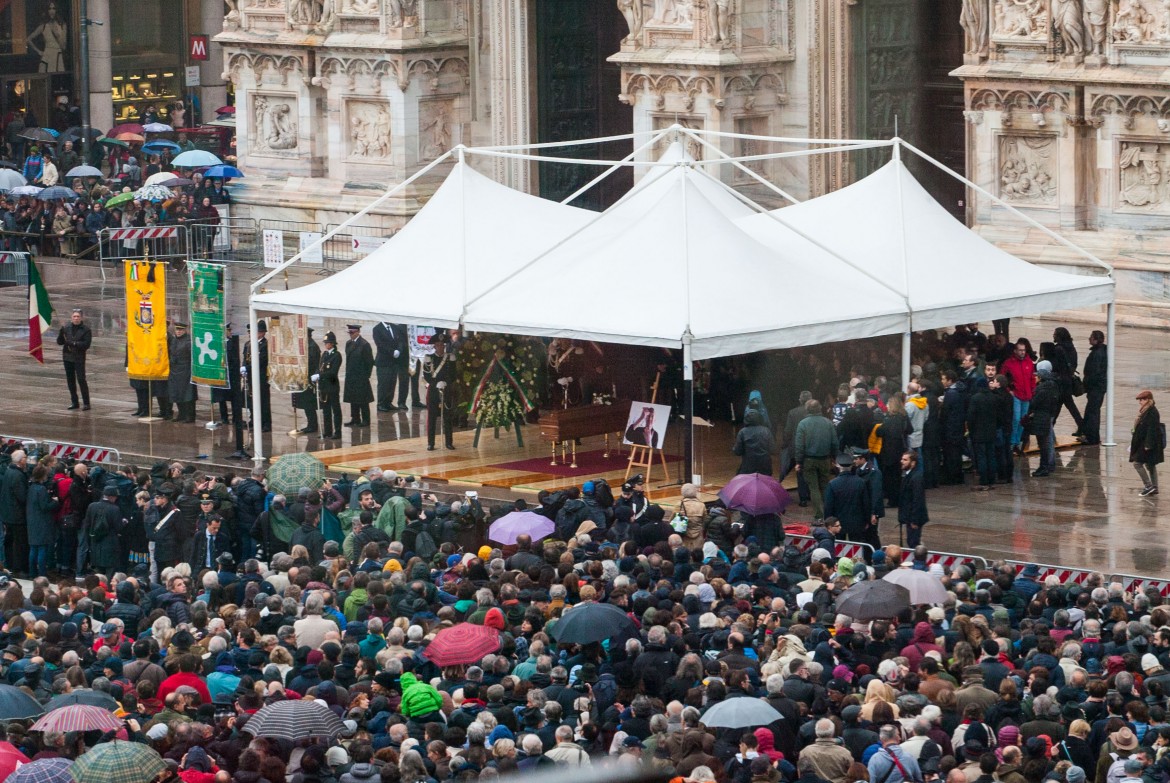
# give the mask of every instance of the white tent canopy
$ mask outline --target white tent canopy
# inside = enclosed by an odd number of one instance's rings
[[[1113,280],[1108,276],[1073,274],[1046,269],[1010,255],[955,220],[912,176],[901,161],[893,160],[874,173],[845,188],[796,205],[738,220],[738,225],[756,239],[772,247],[785,246],[805,237],[887,282],[906,297],[911,314],[911,331],[994,319],[1105,304],[1113,301]]]

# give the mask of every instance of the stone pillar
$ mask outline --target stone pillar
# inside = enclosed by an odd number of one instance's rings
[[[200,29],[195,33],[209,35],[208,60],[200,62],[200,86],[198,90],[202,113],[199,119],[205,123],[215,119],[214,110],[227,103],[226,81],[223,77],[224,69],[223,46],[210,40],[223,30],[225,9],[223,0],[200,0]],[[188,124],[193,125],[197,124],[192,117]]]
[[[530,71],[530,10],[528,0],[490,0],[490,94],[492,110],[491,123],[491,141],[493,145],[508,145],[529,142],[535,138],[532,99],[534,88]],[[517,159],[496,158],[493,174],[497,180],[516,189],[531,192],[535,186],[531,164]]]
[[[89,64],[90,122],[92,127],[104,133],[114,125],[114,114],[111,91],[112,87],[111,56],[111,24],[108,0],[88,0],[88,18],[101,24],[89,24]]]

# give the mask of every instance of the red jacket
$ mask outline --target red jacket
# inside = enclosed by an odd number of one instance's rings
[[[202,704],[211,704],[211,697],[205,682],[196,674],[179,672],[168,677],[160,684],[157,696],[158,700],[165,704],[166,696],[185,685],[193,688],[198,692]]]
[[[1013,354],[1002,363],[1001,373],[1007,376],[1012,382],[1012,393],[1017,399],[1027,402],[1031,401],[1034,393],[1036,384],[1035,371],[1035,364],[1032,359],[1026,356],[1022,360]]]

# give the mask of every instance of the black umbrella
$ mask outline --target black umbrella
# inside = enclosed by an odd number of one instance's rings
[[[15,170],[19,171],[22,167],[21,165],[10,161],[0,160],[0,168]]]
[[[45,712],[45,708],[29,695],[15,686],[0,683],[0,720],[22,720],[31,719],[39,716]]]
[[[20,134],[21,138],[37,142],[44,142],[55,143],[58,137],[44,128],[32,128],[26,130]]]
[[[905,587],[883,580],[861,582],[850,587],[842,593],[836,602],[837,612],[848,616],[856,620],[865,621],[895,617],[910,606],[910,593]]]
[[[62,132],[58,139],[58,143],[62,144],[66,141],[77,141],[83,137],[83,129],[79,126],[73,126]],[[103,136],[102,132],[92,127],[88,130],[90,141],[95,141]]]
[[[559,643],[569,643],[586,644],[619,637],[630,632],[636,632],[636,625],[620,608],[609,604],[586,603],[574,607],[563,614],[554,627],[553,633]]]
[[[71,692],[53,697],[45,706],[44,711],[47,712],[73,704],[82,704],[96,706],[114,710],[119,708],[118,702],[107,693],[90,689],[78,689]]]

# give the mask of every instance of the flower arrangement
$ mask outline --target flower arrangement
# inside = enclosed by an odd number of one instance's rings
[[[525,413],[524,407],[511,384],[499,380],[489,382],[479,396],[475,418],[479,427],[506,427],[522,419]]]
[[[594,393],[592,396],[592,405],[612,405],[615,400],[614,395],[609,393]]]
[[[474,406],[476,388],[482,386],[485,376],[493,371],[493,363],[503,362],[524,396],[535,406],[543,395],[540,376],[545,360],[544,344],[538,338],[484,333],[480,332],[467,336],[459,348],[459,380],[468,392],[462,399],[471,399]]]

